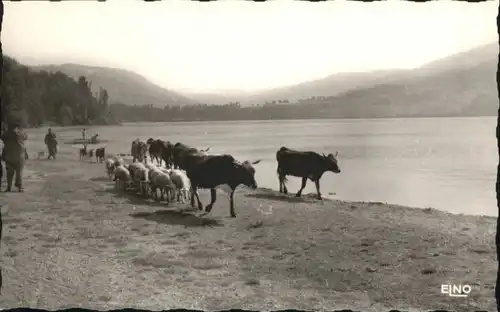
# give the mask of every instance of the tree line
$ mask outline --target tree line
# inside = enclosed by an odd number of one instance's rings
[[[45,125],[74,125],[107,124],[116,121],[110,113],[108,103],[109,95],[106,89],[100,88],[99,92],[93,93],[91,89],[91,83],[83,75],[76,80],[61,72],[34,71],[27,66],[21,64],[11,57],[3,55],[2,99],[1,118],[3,128],[10,122],[18,122],[24,127],[37,127]]]
[[[176,121],[210,121],[233,120],[251,120],[284,119],[331,118],[336,117],[334,113],[327,108],[331,106],[330,104],[319,104],[312,107],[306,104],[268,103],[260,105],[247,106],[243,107],[237,101],[222,105],[211,105],[203,104],[183,106],[174,106],[168,105],[163,108],[155,107],[151,105],[133,105],[131,106],[119,103],[110,105],[110,111],[117,120],[132,122],[146,121],[151,122]]]

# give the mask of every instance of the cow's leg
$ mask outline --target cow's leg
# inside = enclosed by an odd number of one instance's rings
[[[281,174],[278,174],[279,186],[279,192],[282,193],[283,193],[283,180]]]
[[[191,193],[191,197],[190,199],[191,205],[194,209],[195,206],[195,203],[194,203],[196,188],[198,188],[194,185],[192,185],[191,188],[192,192]]]
[[[303,177],[302,180],[301,186],[300,190],[296,193],[296,197],[301,197],[302,192],[306,185],[307,181],[307,177]]]
[[[216,200],[216,190],[215,188],[211,188],[210,190],[211,194],[211,199],[210,204],[207,205],[205,209],[205,212],[208,213],[211,211]]]
[[[236,217],[235,211],[234,208],[234,194],[235,190],[233,188],[230,194],[230,216],[234,218]]]
[[[319,179],[315,181],[315,184],[317,192],[317,198],[321,200],[322,198],[322,196],[320,190],[320,184]]]
[[[199,197],[199,195],[197,191],[194,192],[198,203],[198,208],[201,212],[203,209],[203,205]]]
[[[286,181],[286,176],[284,175],[280,175],[279,180],[280,178],[280,193],[281,191],[285,194],[288,194],[288,189],[287,189],[285,181]],[[282,191],[281,189],[282,187]]]
[[[203,207],[201,202],[199,198],[199,195],[197,189],[198,189],[197,186],[192,184],[191,187],[191,205],[194,209],[195,205],[195,201],[194,203],[195,196],[196,197],[198,204],[198,208],[200,211],[203,210]]]

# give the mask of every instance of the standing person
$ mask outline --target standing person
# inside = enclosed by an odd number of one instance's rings
[[[54,132],[52,132],[51,128],[49,128],[44,141],[47,147],[49,153],[48,158],[49,160],[51,156],[54,160],[57,152],[57,143],[56,136]]]
[[[3,152],[4,148],[3,143],[1,147],[0,158],[0,189],[1,191],[1,187],[3,178]]]
[[[19,192],[24,192],[22,176],[25,160],[26,150],[24,144],[28,137],[21,129],[19,124],[14,123],[9,126],[7,131],[2,135],[2,140],[4,144],[4,148],[2,153],[2,157],[5,162],[7,174],[7,192],[11,192],[12,183],[15,174],[15,186],[18,188]]]
[[[84,141],[86,137],[86,128],[82,128],[82,137]]]

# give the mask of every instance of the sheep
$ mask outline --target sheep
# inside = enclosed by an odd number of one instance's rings
[[[105,168],[105,170],[109,179],[110,179],[113,177],[113,173],[116,166],[116,164],[114,160],[110,158],[109,158],[104,162]]]
[[[114,173],[114,177],[113,181],[115,181],[115,185],[116,189],[121,190],[126,190],[127,186],[130,186],[130,184],[132,180],[130,172],[126,166],[124,165],[117,165],[119,166],[115,166]]]
[[[190,180],[189,179],[185,171],[178,169],[172,169],[170,172],[170,177],[177,190],[177,201],[180,201],[181,197],[182,199],[182,203],[186,203],[184,202],[189,198],[189,194],[191,186]]]
[[[159,174],[161,174],[161,171],[155,166],[153,166],[148,172],[148,180],[150,181],[149,185],[151,193],[154,193],[155,199],[157,199],[157,188],[155,184],[154,183],[154,178]]]
[[[172,169],[162,167],[158,168],[164,173],[170,175]]]
[[[167,202],[169,203],[170,202],[170,198],[169,193],[176,190],[176,187],[171,180],[169,175],[165,173],[160,170],[152,170],[150,182],[151,188],[155,195],[155,199],[158,199],[156,191],[158,189],[160,189],[161,199],[164,199],[164,195],[166,192],[167,196]]]
[[[122,157],[118,156],[113,156],[112,159],[114,162],[116,167],[117,166],[121,164],[123,164],[121,165],[125,164],[124,159]]]
[[[156,165],[149,162],[148,161],[145,165],[146,168],[150,170],[159,169],[157,165],[156,167]]]
[[[148,193],[147,188],[148,182],[149,184],[148,173],[149,169],[143,163],[139,162],[136,162],[129,165],[131,173],[132,179],[139,187],[140,192],[145,195]]]

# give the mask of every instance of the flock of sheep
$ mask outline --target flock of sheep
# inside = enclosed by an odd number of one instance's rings
[[[156,200],[158,200],[158,191],[160,191],[161,200],[166,199],[167,203],[176,199],[180,202],[185,202],[189,197],[191,185],[189,180],[184,170],[161,167],[147,161],[145,164],[141,162],[135,162],[131,164],[126,164],[121,156],[115,156],[105,160],[105,168],[109,178],[114,180],[116,189],[123,191],[131,190],[139,191],[142,195],[149,196],[153,195]]]

